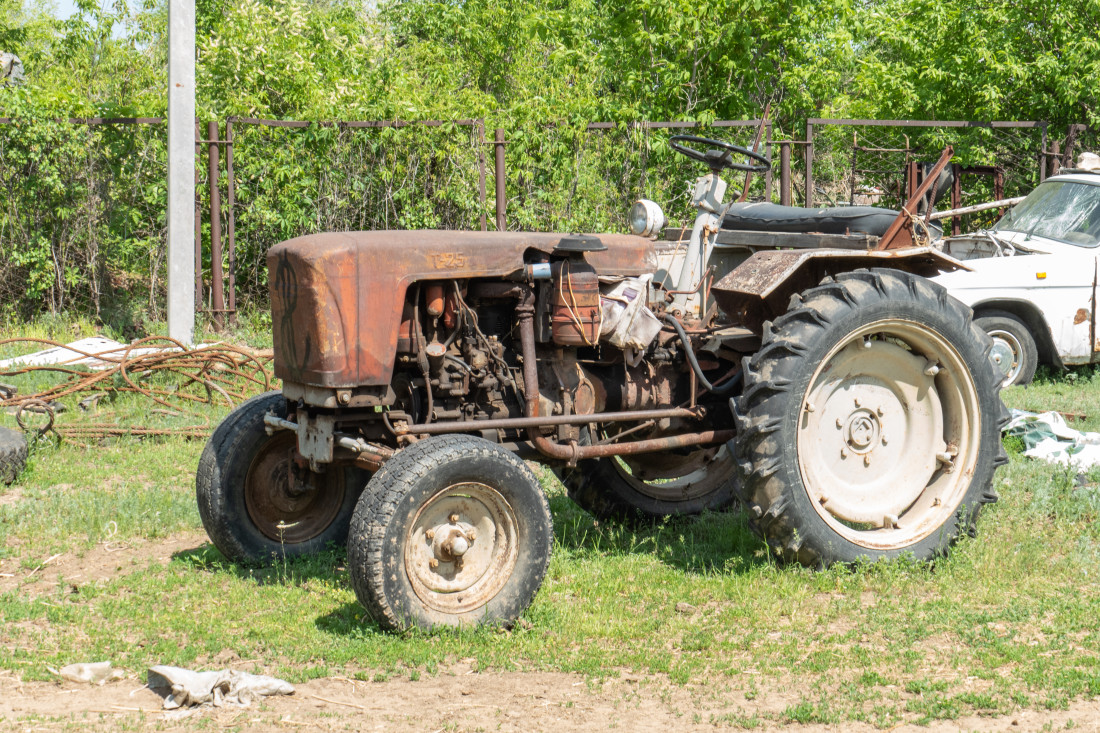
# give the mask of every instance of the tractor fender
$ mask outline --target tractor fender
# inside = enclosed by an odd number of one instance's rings
[[[950,271],[972,269],[962,262],[931,246],[886,251],[870,250],[858,251],[838,249],[781,250],[756,252],[717,282],[711,291],[717,304],[736,324],[757,334],[762,333],[764,322],[773,319],[787,310],[791,296],[817,285],[827,276],[873,267],[896,269],[927,277]]]

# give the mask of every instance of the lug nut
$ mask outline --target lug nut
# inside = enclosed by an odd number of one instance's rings
[[[881,441],[882,445],[887,445],[888,443],[887,437],[884,433],[881,437]]]
[[[835,422],[836,428],[838,429],[842,429],[843,425],[843,424],[842,420],[838,417]]]
[[[863,462],[865,466],[869,466],[871,462],[869,453],[868,455],[864,455]]]
[[[435,558],[430,558],[429,563],[430,567],[434,569],[438,567],[439,563],[439,560]]]
[[[465,532],[466,536],[469,541],[472,542],[476,539],[477,533],[475,528],[471,527],[470,529]]]
[[[842,448],[840,452],[841,458],[845,458],[849,455],[846,449]]]
[[[449,520],[451,524],[456,524],[459,520],[459,515],[457,514],[452,514],[449,516]]]
[[[879,408],[876,408],[876,414],[880,417],[884,416],[884,411],[881,407],[877,407]]]
[[[854,406],[858,409],[861,405],[859,398],[854,398]]]
[[[435,533],[434,529],[430,529],[426,530],[425,535],[428,540],[433,540],[435,535]]]

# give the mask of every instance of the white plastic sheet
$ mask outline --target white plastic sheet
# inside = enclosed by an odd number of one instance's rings
[[[1019,410],[1011,410],[1012,419],[1004,429],[1005,434],[1022,437],[1026,449],[1022,455],[1062,465],[1085,469],[1100,465],[1100,433],[1079,431],[1069,427],[1062,415],[1056,412],[1032,413]]]

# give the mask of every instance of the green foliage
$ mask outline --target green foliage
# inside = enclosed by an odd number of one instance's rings
[[[838,100],[841,109],[848,108],[857,115],[926,119],[1046,120],[1058,125],[1100,122],[1095,81],[1100,70],[1100,40],[1095,33],[1100,19],[1100,5],[1090,0],[1000,0],[984,3],[959,3],[948,0],[872,0],[859,15],[856,34],[861,51],[859,69],[853,81],[853,90],[864,92]]]
[[[623,230],[628,204],[641,195],[660,201],[674,222],[689,220],[686,186],[698,171],[666,148],[667,131],[635,126],[641,120],[694,120],[705,124],[696,132],[749,145],[753,130],[704,126],[717,119],[753,119],[769,105],[774,139],[800,137],[807,117],[1046,119],[1053,123],[1096,122],[1100,7],[1090,0],[993,2],[974,7],[942,0],[752,0],[692,3],[669,0],[519,2],[515,0],[386,0],[376,5],[340,0],[198,0],[197,5],[197,109],[202,120],[235,116],[315,120],[483,120],[506,131],[509,228],[536,230]],[[20,118],[19,126],[0,125],[0,177],[7,187],[0,213],[0,293],[8,313],[76,309],[126,321],[158,316],[164,252],[164,127],[86,128],[53,121],[72,116],[162,116],[165,110],[167,4],[81,1],[73,18],[57,21],[43,0],[0,0],[0,48],[20,54],[28,76],[25,88],[0,88],[0,116]],[[492,148],[468,125],[386,130],[319,126],[275,130],[236,125],[238,282],[247,295],[264,296],[264,250],[282,239],[327,229],[478,227],[483,216],[493,222]],[[1010,154],[1005,194],[1025,193],[1033,184],[1039,134],[974,129],[950,137],[959,163],[982,166]],[[852,128],[820,130],[814,147],[820,201],[853,199]],[[947,140],[941,129],[895,130],[858,141],[867,148],[915,150],[933,157]],[[879,151],[879,170],[860,170],[859,184],[879,186],[898,199],[902,155]],[[990,197],[992,181],[967,181],[968,194]],[[613,130],[587,131],[585,125],[596,120],[619,123]],[[478,183],[485,173],[489,199],[481,202]],[[757,176],[750,194],[763,195],[763,180]]]

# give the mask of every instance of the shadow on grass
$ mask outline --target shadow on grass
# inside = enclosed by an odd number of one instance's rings
[[[698,516],[668,518],[656,521],[652,524],[632,527],[616,523],[597,520],[565,496],[552,496],[549,501],[554,518],[556,545],[575,556],[593,556],[651,555],[667,565],[688,573],[739,572],[774,562],[767,555],[764,544],[753,535],[740,511],[708,512]]]
[[[243,580],[247,580],[261,586],[298,584],[311,579],[328,581],[347,586],[346,553],[345,548],[333,547],[329,550],[300,558],[288,559],[272,557],[271,562],[263,564],[247,564],[230,561],[208,541],[197,548],[180,551],[172,555],[172,559],[186,564],[196,570],[206,572],[227,572]]]

